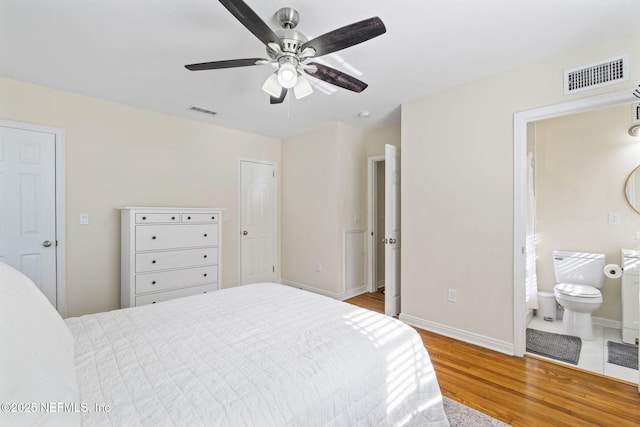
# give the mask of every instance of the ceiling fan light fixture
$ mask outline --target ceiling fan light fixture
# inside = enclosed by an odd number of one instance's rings
[[[313,93],[312,87],[308,80],[304,76],[300,75],[297,78],[297,82],[293,89],[296,99],[300,99],[309,95]]]
[[[295,66],[290,63],[285,63],[280,66],[277,76],[278,81],[280,85],[284,88],[289,89],[293,88],[296,84],[298,80],[297,70],[296,70]]]
[[[263,91],[276,98],[280,97],[283,89],[279,82],[278,74],[273,72],[265,82],[262,87]]]

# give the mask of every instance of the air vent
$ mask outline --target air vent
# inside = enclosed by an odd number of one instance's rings
[[[632,123],[640,123],[640,103],[635,103],[633,104],[632,105]]]
[[[217,115],[217,112],[216,112],[199,107],[193,106],[191,106],[187,109],[189,110],[198,112],[206,114],[213,116]]]
[[[628,80],[628,55],[623,55],[618,57],[609,59],[570,70],[565,70],[564,77],[564,94],[567,95]]]

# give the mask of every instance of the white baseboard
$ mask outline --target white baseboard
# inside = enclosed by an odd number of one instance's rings
[[[616,321],[614,320],[596,317],[592,317],[593,324],[619,330],[623,327],[620,321]]]
[[[366,286],[362,286],[358,288],[342,293],[335,293],[331,292],[311,286],[296,282],[282,279],[281,284],[305,290],[329,297],[335,299],[342,301],[361,294],[367,292]]]
[[[385,280],[379,280],[377,283],[377,289],[378,289],[385,286]]]
[[[514,347],[512,343],[506,342],[448,326],[437,323],[413,316],[401,313],[399,317],[400,320],[410,325],[432,332],[465,342],[503,353],[509,355],[514,355]]]

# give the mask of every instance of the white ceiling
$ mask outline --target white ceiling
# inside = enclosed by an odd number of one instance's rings
[[[636,0],[318,0],[245,0],[262,19],[276,30],[275,11],[288,5],[300,11],[300,22],[297,29],[310,39],[342,26],[378,15],[386,24],[387,34],[323,58],[331,66],[352,74],[342,61],[363,72],[358,78],[370,85],[360,95],[340,88],[330,96],[318,90],[300,101],[289,96],[282,105],[272,105],[260,86],[273,70],[269,65],[218,70],[192,72],[185,69],[184,64],[266,56],[264,46],[216,0],[1,0],[0,5],[0,75],[173,115],[279,138],[285,138],[337,121],[367,129],[399,123],[401,103],[462,83],[530,63],[616,35],[637,30],[640,19],[640,1]],[[214,117],[186,110],[191,105],[217,111],[218,115]],[[357,114],[364,110],[372,111],[371,119],[358,119]],[[612,52],[611,56],[632,52]]]

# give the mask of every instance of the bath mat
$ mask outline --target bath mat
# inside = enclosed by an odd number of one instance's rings
[[[449,398],[443,396],[444,409],[451,427],[508,427],[509,425],[485,414]]]
[[[607,347],[608,353],[607,362],[628,368],[638,370],[638,346],[630,344],[607,341]]]
[[[576,365],[578,364],[582,342],[579,337],[565,335],[541,331],[533,329],[527,328],[526,333],[526,351],[532,353]]]

